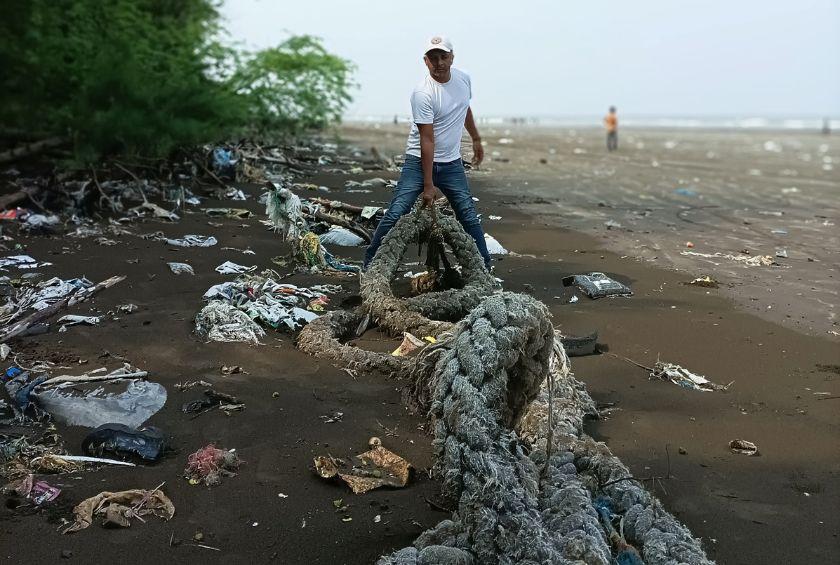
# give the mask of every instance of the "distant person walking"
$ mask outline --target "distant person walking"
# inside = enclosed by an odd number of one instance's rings
[[[472,139],[473,166],[478,166],[483,159],[484,153],[470,106],[471,82],[467,74],[452,67],[454,56],[452,44],[447,38],[436,36],[430,39],[424,50],[424,61],[429,73],[415,88],[411,96],[412,124],[407,143],[405,161],[394,195],[385,215],[380,222],[365,253],[363,269],[367,269],[383,239],[400,217],[409,212],[417,199],[422,194],[422,206],[433,206],[437,188],[445,195],[466,232],[474,239],[488,269],[491,261],[485,242],[483,230],[475,210],[460,152],[461,137],[465,126]]]
[[[609,152],[611,152],[618,149],[618,136],[617,131],[618,127],[618,123],[615,106],[610,106],[608,115],[604,118],[604,122],[607,132],[607,148]]]

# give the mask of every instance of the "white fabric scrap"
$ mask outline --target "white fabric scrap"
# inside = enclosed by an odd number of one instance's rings
[[[256,270],[258,266],[254,265],[249,267],[237,264],[230,261],[227,261],[220,265],[215,268],[216,272],[223,274],[242,274]]]

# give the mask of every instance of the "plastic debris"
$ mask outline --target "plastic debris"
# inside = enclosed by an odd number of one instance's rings
[[[190,265],[185,263],[175,262],[169,262],[168,265],[172,273],[179,275],[184,274],[195,275],[194,268]]]
[[[253,215],[252,212],[246,209],[238,208],[208,208],[204,210],[208,216],[215,217],[225,217],[237,219],[245,219],[249,218]]]
[[[755,456],[759,455],[759,451],[757,445],[749,441],[741,439],[736,439],[729,442],[729,448],[733,453],[744,454],[750,456]]]
[[[52,265],[52,263],[46,262],[40,262],[28,255],[18,255],[14,256],[9,256],[0,258],[0,269],[4,269],[7,267],[15,267],[19,269],[33,269]]]
[[[155,217],[168,220],[174,222],[179,220],[180,218],[176,213],[169,211],[151,202],[145,202],[126,211],[129,213],[141,217],[146,216],[146,212],[151,212],[152,216]]]
[[[508,250],[503,247],[494,237],[486,233],[484,235],[487,248],[489,255],[508,255]]]
[[[569,286],[574,285],[592,299],[615,296],[629,296],[633,294],[632,290],[628,287],[608,277],[603,273],[597,272],[594,272],[583,275],[575,275],[563,278],[562,282],[564,286]]]
[[[223,477],[231,477],[235,476],[241,462],[234,450],[217,449],[212,443],[190,455],[184,473],[190,484],[196,485],[203,482],[208,487],[220,484]]]
[[[242,323],[246,320],[256,326],[255,319],[272,328],[286,328],[292,331],[297,331],[304,325],[317,318],[318,314],[306,309],[316,298],[322,307],[328,300],[327,294],[340,291],[342,287],[335,285],[317,285],[308,288],[279,283],[270,277],[255,276],[247,281],[228,282],[213,286],[204,294],[204,298],[212,301],[204,308],[220,309],[225,311],[226,318],[233,316],[231,309],[238,310],[243,314]],[[214,306],[214,303],[225,303],[224,307]]]
[[[216,391],[211,388],[204,391],[205,398],[188,402],[183,404],[182,409],[183,413],[194,413],[199,414],[212,409],[217,408],[228,414],[232,411],[240,411],[245,408],[245,404],[241,402],[234,396]]]
[[[222,264],[216,267],[215,271],[221,274],[242,274],[254,271],[258,268],[254,265],[249,267],[237,264],[230,261],[227,261]]]
[[[584,336],[574,337],[576,336],[565,336],[560,338],[566,353],[570,357],[583,356],[595,354],[597,350],[598,331]]]
[[[425,346],[427,343],[408,332],[404,332],[404,338],[400,346],[391,353],[392,356],[396,356],[398,357],[405,356],[412,352]]]
[[[183,247],[208,247],[216,245],[218,243],[215,237],[211,236],[205,236],[192,234],[188,234],[181,238],[173,239],[165,238],[166,244]]]
[[[25,218],[23,226],[27,229],[34,230],[47,230],[61,223],[61,219],[55,215],[31,214]]]
[[[229,187],[225,193],[225,197],[231,199],[231,200],[244,201],[248,199],[248,197],[241,189],[237,189],[233,187]]]
[[[698,286],[708,288],[719,288],[719,282],[708,275],[696,278],[686,284],[694,286]]]
[[[244,342],[259,343],[259,339],[265,336],[265,331],[243,311],[228,303],[217,300],[212,300],[197,315],[195,321],[196,333],[202,337],[211,341],[232,342]]]
[[[788,258],[788,253],[787,249],[781,248],[775,250],[775,256],[778,258]]]
[[[64,534],[75,532],[87,528],[92,524],[95,517],[104,517],[102,526],[130,527],[130,518],[137,518],[143,521],[144,516],[156,516],[166,521],[170,520],[174,516],[175,508],[170,499],[159,488],[152,491],[140,489],[112,492],[105,491],[83,501],[73,509],[75,522],[64,530]]]
[[[362,245],[366,242],[363,238],[346,228],[338,226],[332,226],[329,231],[319,236],[320,242],[323,244],[332,244],[349,247]]]
[[[8,493],[12,493],[24,498],[31,500],[36,507],[48,502],[55,500],[61,492],[61,489],[53,486],[43,480],[37,481],[34,480],[34,475],[29,474],[7,485],[2,489]]]
[[[360,214],[363,219],[371,219],[383,208],[375,206],[364,206]]]
[[[102,318],[101,316],[91,316],[69,315],[65,315],[58,320],[58,322],[64,324],[60,327],[59,332],[65,332],[68,327],[76,325],[97,325],[101,322]]]
[[[75,463],[95,463],[122,466],[128,466],[133,467],[137,465],[131,462],[99,457],[85,456],[48,454],[44,456],[32,459],[30,463],[34,466],[36,466],[43,472],[63,472],[76,470],[71,465]]]
[[[405,487],[409,480],[412,467],[406,460],[381,446],[377,446],[369,451],[355,457],[355,462],[350,468],[344,460],[326,456],[319,456],[314,459],[315,470],[323,479],[332,479],[336,476],[349,485],[355,494],[362,494],[371,490],[384,486],[399,488]]]
[[[488,219],[493,220],[501,220],[502,218],[501,216],[495,215],[490,215],[489,214]]]
[[[161,431],[157,428],[151,426],[138,429],[120,424],[105,424],[95,429],[86,436],[82,443],[82,450],[93,456],[100,456],[104,453],[109,452],[123,455],[136,456],[148,461],[155,461],[161,457],[165,448],[165,440]]]
[[[344,415],[344,413],[340,411],[336,411],[328,415],[323,415],[319,417],[325,422],[323,423],[336,423],[341,421]]]
[[[278,188],[272,184],[269,191],[266,204],[266,213],[275,231],[280,233],[283,241],[300,237],[306,222],[302,217],[301,201],[299,197],[286,188]]]
[[[777,264],[771,255],[758,255],[754,256],[748,255],[738,255],[726,254],[718,252],[712,254],[690,251],[682,251],[681,255],[701,257],[711,259],[716,258],[720,258],[742,263],[746,266],[772,266]]]
[[[44,391],[39,390],[31,395],[34,402],[58,421],[66,425],[95,428],[110,423],[119,423],[135,428],[141,425],[164,406],[167,398],[166,389],[160,384],[143,380],[122,380],[119,386],[125,386],[125,391],[114,394],[112,385],[107,389],[101,385],[75,382],[68,382]]]
[[[732,385],[734,381],[726,385],[719,385],[710,381],[706,377],[694,373],[676,364],[657,361],[649,377],[663,380],[667,380],[681,387],[702,391],[716,391],[727,390]]]
[[[697,196],[697,192],[695,190],[683,187],[681,187],[674,190],[674,194],[676,194],[684,196]]]

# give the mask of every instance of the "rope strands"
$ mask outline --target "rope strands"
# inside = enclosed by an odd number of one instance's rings
[[[334,311],[311,323],[300,333],[300,349],[360,368],[371,368],[408,378],[404,399],[413,410],[429,415],[433,424],[434,473],[441,482],[442,495],[455,507],[452,516],[421,534],[413,545],[380,558],[378,565],[568,564],[579,563],[599,565],[647,563],[653,565],[710,564],[698,540],[667,511],[605,446],[582,434],[584,419],[598,415],[593,400],[571,372],[568,359],[545,306],[530,296],[507,292],[493,293],[493,280],[484,269],[474,243],[451,218],[439,217],[440,226],[462,269],[465,287],[403,300],[394,297],[389,284],[408,245],[421,230],[433,228],[434,219],[422,212],[403,217],[386,237],[362,282],[363,305],[353,312]],[[352,336],[358,325],[365,327],[370,319],[394,333],[405,331],[437,336],[438,342],[425,348],[412,362],[343,345],[340,340]]]

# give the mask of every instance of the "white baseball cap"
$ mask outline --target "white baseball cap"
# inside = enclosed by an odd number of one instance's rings
[[[438,49],[450,53],[454,50],[451,42],[447,37],[443,36],[432,36],[429,40],[423,52],[425,56],[425,54],[432,50]]]

